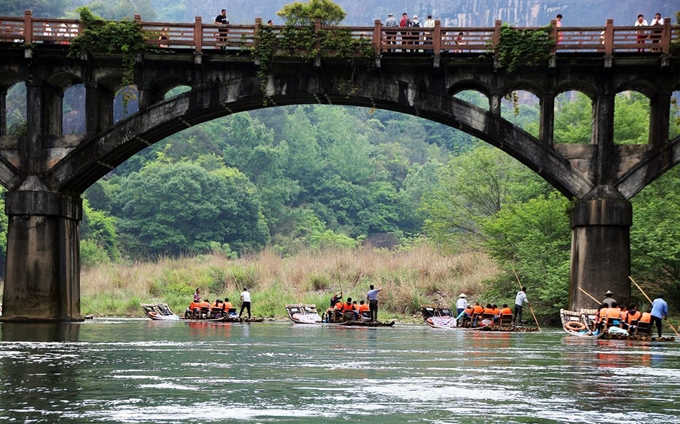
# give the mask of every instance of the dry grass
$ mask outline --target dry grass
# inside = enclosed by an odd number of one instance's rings
[[[136,263],[131,266],[107,265],[81,271],[81,290],[84,312],[111,315],[140,316],[139,302],[166,301],[178,314],[186,307],[196,287],[200,287],[203,294],[210,299],[229,297],[234,302],[243,287],[251,288],[254,310],[258,315],[282,317],[284,313],[282,304],[298,302],[316,303],[322,311],[333,292],[342,290],[346,296],[363,299],[370,283],[382,287],[381,305],[388,313],[411,315],[418,312],[423,303],[437,302],[452,303],[462,291],[472,298],[485,291],[484,281],[494,276],[498,271],[495,263],[484,254],[476,252],[465,253],[454,256],[442,256],[432,249],[424,245],[408,251],[396,252],[371,250],[304,252],[292,257],[282,258],[271,250],[234,260],[208,255],[189,258],[170,259],[166,258],[154,263]]]

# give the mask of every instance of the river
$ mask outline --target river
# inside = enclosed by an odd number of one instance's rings
[[[398,324],[391,328],[355,328],[295,325],[288,323],[219,324],[200,322],[165,322],[129,319],[99,319],[71,325],[0,324],[0,422],[210,423],[215,422],[282,423],[563,423],[680,423],[680,342],[670,343],[590,340],[569,336],[559,330],[517,334],[432,329],[424,325]]]

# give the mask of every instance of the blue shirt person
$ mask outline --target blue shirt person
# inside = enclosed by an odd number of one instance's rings
[[[652,327],[656,321],[658,337],[662,337],[662,319],[666,319],[668,314],[668,308],[667,304],[663,298],[665,294],[661,293],[657,296],[652,303],[651,319]]]
[[[370,310],[371,321],[377,321],[378,309],[378,293],[383,289],[381,288],[375,289],[373,284],[369,286],[369,290],[367,294],[367,299],[369,303],[369,312]]]

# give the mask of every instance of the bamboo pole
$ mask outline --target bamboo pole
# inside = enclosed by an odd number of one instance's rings
[[[537,326],[538,330],[541,331],[540,326],[537,319],[535,315],[532,307],[530,303],[528,301],[528,304],[529,308]],[[516,272],[514,268],[515,267],[511,265],[511,267],[519,285],[521,290],[523,287],[517,273]]]
[[[650,303],[650,306],[653,302],[641,287],[636,283],[632,277],[633,276],[629,276],[629,278],[638,289],[646,298]],[[665,320],[669,326],[675,333],[678,337],[680,335],[673,325],[668,321],[667,317],[666,316]]]
[[[599,301],[585,290],[583,288],[579,287],[578,286],[579,290],[580,290],[594,301],[598,304],[598,306],[602,303]]]

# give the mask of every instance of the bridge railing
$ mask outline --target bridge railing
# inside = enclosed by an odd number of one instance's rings
[[[498,43],[502,21],[497,21],[493,28],[465,27],[442,27],[439,20],[435,20],[435,26],[430,28],[421,27],[415,28],[385,27],[380,20],[375,20],[373,26],[352,27],[315,25],[316,30],[349,32],[352,38],[369,40],[376,54],[392,52],[425,52],[437,54],[458,53],[483,53]],[[553,20],[550,36],[557,41],[552,53],[589,52],[608,54],[625,52],[646,53],[670,53],[671,42],[680,42],[680,26],[670,24],[670,18],[664,18],[664,26],[648,27],[622,26],[615,27],[610,18],[603,27],[558,27]],[[197,17],[193,23],[144,22],[138,14],[135,19],[147,34],[147,43],[162,48],[201,52],[205,50],[241,50],[250,48],[255,44],[258,29],[262,24],[261,19],[256,19],[255,25],[232,25],[224,26],[213,23],[203,23],[201,17]],[[23,17],[0,17],[0,43],[69,45],[72,39],[81,33],[83,26],[78,20],[41,18],[34,18],[28,9]],[[281,34],[284,26],[271,26],[273,34]],[[521,30],[534,30],[537,28],[517,28]]]

